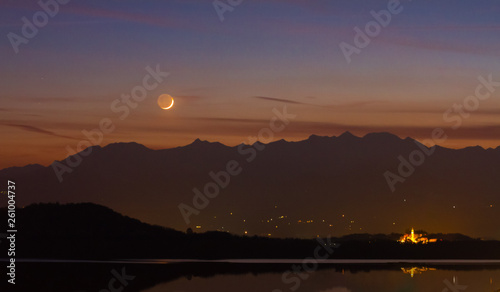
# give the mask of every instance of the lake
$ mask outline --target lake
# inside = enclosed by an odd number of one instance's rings
[[[50,260],[42,262],[38,261],[20,262],[17,269],[16,291],[73,291],[77,292],[90,291],[102,292],[113,291],[135,291],[148,292],[181,291],[186,292],[193,291],[263,291],[276,292],[283,291],[335,292],[382,291],[386,292],[399,291],[500,291],[500,264],[496,261],[487,262],[461,261],[415,261],[411,263],[396,261],[340,261],[317,264],[296,260],[248,261],[244,260],[227,262],[223,261],[214,262],[167,260],[132,260],[103,262],[69,261],[56,261]],[[299,274],[293,273],[294,269],[299,270]]]

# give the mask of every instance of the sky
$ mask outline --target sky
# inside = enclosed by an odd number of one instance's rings
[[[283,139],[293,141],[305,139],[311,135],[337,136],[346,131],[361,136],[371,132],[391,132],[403,138],[410,136],[421,141],[431,138],[433,129],[443,128],[448,138],[439,145],[453,149],[477,145],[495,148],[500,145],[500,88],[495,82],[500,81],[499,3],[495,1],[401,1],[392,12],[386,12],[393,1],[332,1],[264,0],[220,1],[227,11],[218,12],[212,1],[190,0],[146,1],[92,1],[72,0],[64,4],[48,6],[54,13],[49,17],[36,1],[2,0],[0,12],[1,57],[0,78],[0,168],[37,163],[45,165],[63,159],[83,141],[90,139],[81,132],[97,129],[103,119],[112,123],[113,130],[103,133],[97,144],[134,141],[153,149],[171,148],[188,144],[197,138],[234,145],[247,141],[269,125],[274,109],[296,115],[284,131],[274,133],[273,140]],[[147,67],[166,72],[142,100],[129,105],[127,116],[113,108],[114,102],[131,93],[149,73]],[[390,20],[368,35],[369,43],[355,48],[356,27],[363,31],[375,20],[372,11],[390,16]],[[156,102],[160,94],[171,94],[176,104],[169,110],[162,110]],[[494,86],[480,88],[483,99],[475,97],[477,87],[483,83],[477,78],[490,79]],[[35,33],[23,28],[23,19],[34,21],[40,25]],[[340,44],[347,44],[358,51],[346,58]],[[13,35],[24,42],[12,42]]]

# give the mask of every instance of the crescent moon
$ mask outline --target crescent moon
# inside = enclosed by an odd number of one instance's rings
[[[171,104],[167,107],[162,107],[162,109],[167,110],[173,107],[174,103],[174,99],[172,98]]]
[[[158,98],[157,103],[160,108],[164,110],[168,110],[172,108],[174,105],[174,99],[171,95],[167,94],[161,94]]]

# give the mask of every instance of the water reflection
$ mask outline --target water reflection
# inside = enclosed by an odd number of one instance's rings
[[[396,270],[377,270],[353,272],[347,270],[343,275],[331,269],[317,271],[301,282],[299,287],[295,290],[290,289],[290,285],[282,281],[280,274],[274,273],[235,275],[219,275],[210,278],[194,277],[189,281],[185,279],[181,279],[168,283],[160,284],[144,292],[182,291],[186,292],[205,291],[217,291],[217,290],[246,292],[255,291],[283,292],[288,291],[331,292],[349,292],[382,291],[386,292],[397,291],[466,291],[495,291],[499,289],[498,281],[500,277],[500,270],[490,271],[486,270],[480,271],[462,271],[436,270],[432,273],[422,274],[418,277],[412,278]],[[490,278],[497,279],[496,283],[490,284]]]
[[[132,278],[122,292],[153,292],[176,291],[190,292],[209,291],[237,291],[241,292],[260,291],[279,292],[291,291],[294,283],[290,282],[291,277],[284,278],[282,274],[293,269],[290,263],[277,264],[219,263],[207,263],[137,264],[130,262],[114,263],[22,263],[23,268],[18,280],[19,291],[100,291],[107,288],[114,271],[123,271]],[[444,291],[454,284],[468,286],[467,291],[500,291],[500,266],[496,265],[483,266],[479,265],[452,266],[446,265],[434,265],[416,266],[408,264],[320,264],[316,271],[302,274],[300,284],[295,291],[320,292],[409,291]],[[418,275],[413,277],[407,275]]]
[[[429,271],[433,271],[437,270],[435,268],[421,267],[409,267],[411,268],[406,267],[402,267],[401,270],[406,274],[410,274],[412,278],[417,274],[421,274],[424,272]]]

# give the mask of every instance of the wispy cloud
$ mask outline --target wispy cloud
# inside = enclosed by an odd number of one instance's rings
[[[202,99],[202,97],[198,95],[175,95],[177,96],[172,96],[176,99],[184,100],[188,101],[189,99],[189,101]]]
[[[313,105],[314,104],[310,104],[296,101],[287,99],[277,98],[272,97],[258,96],[254,96],[254,98],[266,100],[270,101],[274,101],[291,104],[311,105]]]
[[[61,135],[51,131],[45,130],[41,128],[27,125],[17,124],[5,124],[5,123],[1,125],[21,129],[29,132],[33,132],[41,134],[49,135],[51,136],[63,138],[75,140],[81,140],[79,139],[74,137],[63,135]]]
[[[460,53],[469,54],[476,54],[491,55],[495,56],[499,55],[497,47],[481,45],[476,42],[467,42],[453,43],[448,41],[444,41],[432,39],[425,39],[407,36],[398,35],[384,36],[377,37],[377,41],[383,42],[387,44],[414,48],[435,51]],[[482,31],[479,28],[478,31]]]
[[[500,25],[452,25],[454,26],[446,25],[432,25],[418,26],[398,26],[391,28],[387,29],[392,30],[400,31],[398,30],[408,31],[412,30],[419,31],[434,31],[438,30],[445,31],[495,31],[500,30]]]
[[[269,120],[263,119],[254,119],[234,118],[222,118],[204,117],[200,117],[198,118],[190,118],[188,119],[192,119],[200,121],[205,121],[222,122],[241,123],[258,123],[262,124],[269,123]]]
[[[375,104],[379,104],[388,103],[387,101],[377,100],[374,100],[370,101],[358,101],[335,104],[332,104],[324,105],[325,107],[332,108],[336,108],[340,109],[347,108],[360,108],[369,105]]]
[[[278,98],[261,96],[254,96],[253,98],[284,103],[291,104],[306,105],[310,106],[323,107],[333,109],[357,108],[360,108],[368,105],[386,103],[386,101],[377,100],[367,101],[358,101],[348,102],[333,104],[315,104],[296,101],[294,100]],[[311,100],[308,96],[307,98]]]
[[[81,100],[82,99],[74,98],[54,97],[19,97],[15,100],[26,102],[31,102],[35,103],[40,102],[52,102],[50,103],[59,102],[73,102]]]

